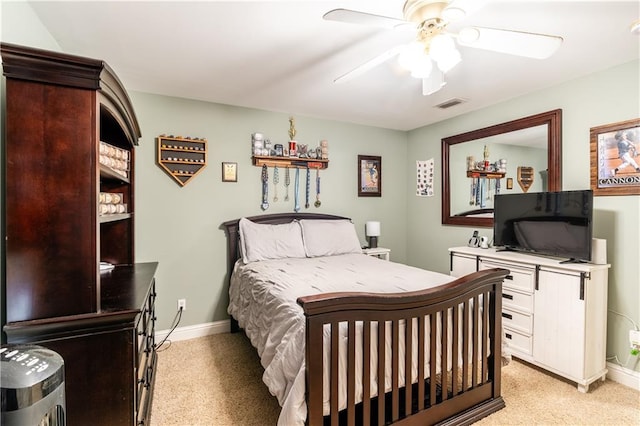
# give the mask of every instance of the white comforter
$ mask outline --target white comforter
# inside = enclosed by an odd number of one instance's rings
[[[305,398],[305,370],[304,347],[305,340],[304,315],[301,307],[295,302],[299,296],[340,291],[389,292],[412,291],[437,286],[456,279],[451,276],[382,260],[361,254],[344,255],[314,258],[268,260],[246,264],[237,263],[231,279],[229,313],[237,320],[257,350],[265,370],[263,380],[282,407],[278,425],[304,425],[307,413]]]

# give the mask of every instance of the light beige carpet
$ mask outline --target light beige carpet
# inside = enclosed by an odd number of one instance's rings
[[[187,426],[276,425],[279,407],[275,398],[271,396],[261,380],[262,370],[256,352],[243,333],[231,334],[220,334],[174,343],[167,349],[159,352],[158,368],[151,420],[151,426],[167,426],[172,425]],[[515,360],[502,369],[502,393],[507,407],[475,424],[482,425],[547,425],[551,424],[574,425],[640,425],[640,392],[608,380],[591,386],[590,392],[586,394],[579,393],[573,384],[529,365]]]

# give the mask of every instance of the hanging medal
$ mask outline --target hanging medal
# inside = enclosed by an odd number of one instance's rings
[[[306,174],[306,181],[305,200],[305,208],[308,209],[310,205],[309,203],[310,197],[310,169],[311,168],[307,167]]]
[[[321,205],[320,196],[320,180],[319,169],[320,168],[316,169],[316,201],[314,202],[314,206],[318,209]]]
[[[278,195],[277,188],[279,181],[279,171],[277,166],[274,166],[274,173],[273,177],[274,187],[274,193],[273,202],[277,202],[278,200]]]
[[[261,206],[262,210],[264,210],[268,209],[269,205],[268,200],[268,170],[266,165],[263,165],[262,168],[262,202]]]
[[[295,213],[300,211],[299,198],[299,168],[296,168],[295,178],[294,187],[294,196],[295,202],[294,209]]]
[[[289,194],[290,176],[290,172],[289,167],[286,167],[285,172],[285,187],[286,191],[284,200],[287,201],[289,200]]]

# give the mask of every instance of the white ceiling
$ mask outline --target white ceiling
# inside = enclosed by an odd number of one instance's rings
[[[344,8],[401,18],[404,0],[384,0],[320,1],[300,0],[291,1],[93,2],[30,1],[32,8],[65,52],[105,60],[115,71],[128,89],[146,92],[403,130],[410,130],[639,58],[640,36],[630,34],[630,25],[640,18],[640,2],[636,0],[618,1],[492,1],[463,20],[448,26],[453,31],[471,25],[556,35],[565,38],[561,48],[548,60],[536,60],[460,46],[463,61],[447,74],[445,88],[430,96],[422,96],[421,81],[400,70],[393,59],[355,79],[341,84],[333,84],[334,79],[395,45],[412,41],[412,33],[323,20],[322,16],[331,9]],[[452,98],[464,98],[467,102],[443,111],[434,106]]]

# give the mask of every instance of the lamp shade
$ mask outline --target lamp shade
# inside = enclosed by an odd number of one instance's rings
[[[370,237],[371,236],[376,236],[374,237],[380,236],[380,222],[376,221],[367,221],[365,225],[365,232],[366,236]]]

